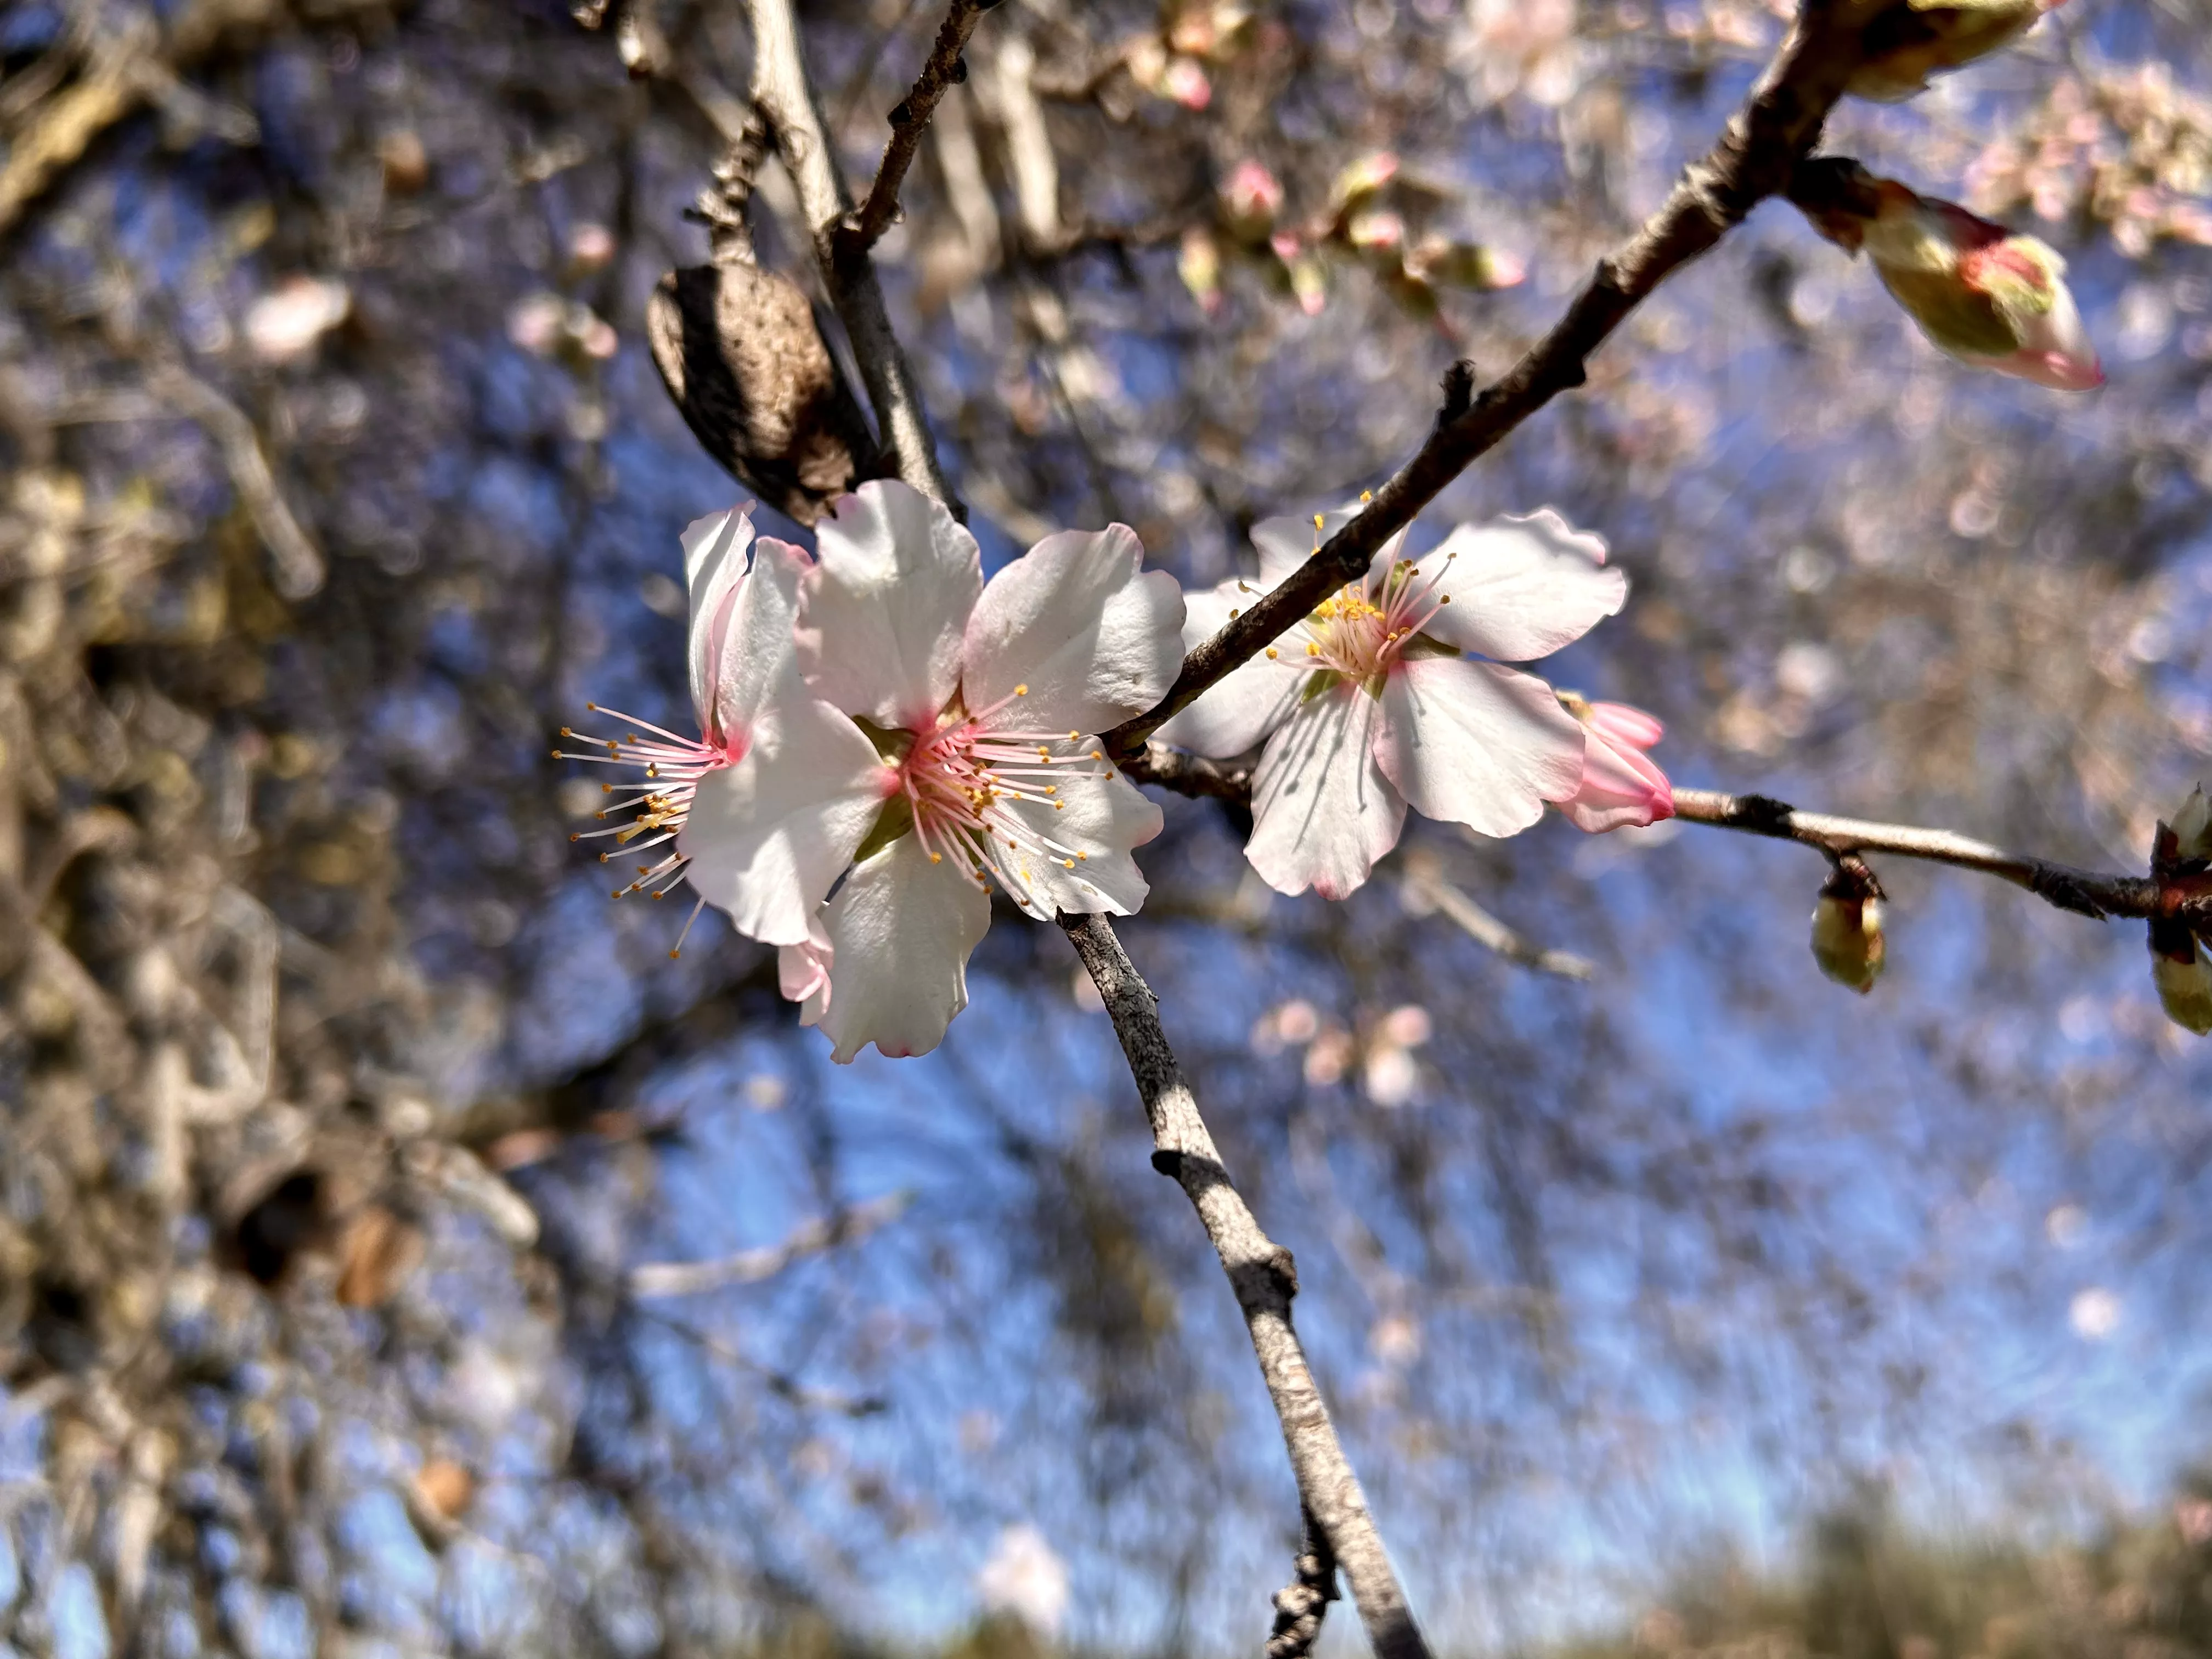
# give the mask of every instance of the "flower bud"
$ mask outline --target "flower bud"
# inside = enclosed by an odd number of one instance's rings
[[[1899,0],[1868,25],[1863,36],[1864,58],[1845,88],[1853,94],[1877,101],[1901,101],[1924,89],[1929,75],[1959,67],[2010,44],[2063,0]]]
[[[1884,969],[1886,951],[1882,922],[1883,895],[1871,871],[1855,855],[1845,854],[1821,891],[1812,920],[1811,947],[1818,965],[1826,976],[1863,994],[1869,993]]]
[[[2088,390],[2104,384],[2102,369],[2063,276],[2065,261],[2037,238],[2015,234],[1950,203],[1922,197],[1900,183],[1858,173],[1849,186],[1808,210],[1815,228],[1848,251],[1867,252],[1884,285],[1940,350],[1967,363],[2061,390]]]
[[[2149,924],[2148,939],[2154,982],[2165,1012],[2177,1024],[2199,1036],[2212,1034],[2212,962],[2189,923],[2174,915],[2154,916]],[[2171,824],[2160,823],[2154,841],[2151,868],[2162,900],[2200,896],[2212,885],[2212,805],[2201,786],[2193,791]]]
[[[2208,963],[2203,948],[2185,924],[2172,919],[2154,919],[2148,930],[2154,979],[2165,1013],[2176,1024],[2199,1036],[2212,1034],[2212,963]]]
[[[1589,702],[1574,692],[1557,692],[1561,704],[1583,723],[1585,742],[1583,773],[1576,794],[1560,805],[1560,811],[1578,828],[1593,834],[1624,827],[1644,827],[1675,815],[1670,781],[1645,753],[1664,736],[1661,722],[1645,712],[1626,704]]]
[[[1209,315],[1218,313],[1223,302],[1220,283],[1222,265],[1219,250],[1212,234],[1201,227],[1192,227],[1184,233],[1178,258],[1178,273],[1187,289]]]
[[[1247,160],[1237,164],[1220,189],[1220,197],[1224,226],[1239,241],[1257,242],[1267,237],[1284,201],[1284,188],[1269,169],[1255,161]]]

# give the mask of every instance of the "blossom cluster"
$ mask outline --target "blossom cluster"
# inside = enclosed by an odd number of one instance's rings
[[[629,791],[609,784],[604,827],[575,836],[635,865],[617,895],[690,888],[750,938],[779,948],[781,990],[848,1061],[871,1042],[887,1056],[927,1053],[966,1003],[965,965],[989,924],[994,890],[1026,915],[1136,912],[1148,892],[1133,852],[1160,832],[1163,815],[1112,759],[1099,735],[1163,702],[1193,645],[1291,574],[1348,512],[1256,526],[1257,576],[1186,596],[1170,574],[1145,570],[1139,538],[1125,526],[1049,535],[985,581],[977,543],[942,505],[898,481],[875,481],[837,501],[818,527],[815,553],[758,533],[739,508],[696,521],[684,535],[696,738],[606,710],[620,728],[556,753],[643,773]],[[1668,781],[1647,756],[1662,729],[1642,711],[1559,692],[1520,665],[1548,656],[1622,608],[1627,585],[1601,541],[1548,510],[1455,530],[1425,556],[1403,557],[1404,532],[1382,547],[1370,568],[1167,722],[1160,738],[1211,757],[1257,754],[1249,860],[1280,892],[1348,896],[1400,839],[1407,808],[1496,837],[1517,834],[1553,805],[1585,831],[1648,824],[1673,813]]]

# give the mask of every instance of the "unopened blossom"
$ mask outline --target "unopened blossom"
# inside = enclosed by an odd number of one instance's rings
[[[1901,101],[1924,89],[1929,75],[1957,68],[2009,45],[2063,0],[1900,0],[1869,23],[1864,36],[1865,56],[1846,86],[1849,93],[1878,101]]]
[[[1562,705],[1583,723],[1585,743],[1581,781],[1574,796],[1560,805],[1563,814],[1578,828],[1593,834],[1625,827],[1645,827],[1674,815],[1671,783],[1646,753],[1662,739],[1664,728],[1654,716],[1627,704],[1588,701],[1570,692],[1559,693]]]
[[[1238,163],[1220,188],[1222,216],[1228,231],[1243,241],[1255,242],[1266,239],[1284,203],[1284,190],[1279,180],[1264,165],[1249,158]]]
[[[1495,836],[1511,836],[1537,820],[1547,802],[1568,802],[1582,786],[1584,731],[1542,680],[1503,665],[1545,658],[1621,608],[1626,580],[1606,563],[1606,544],[1547,510],[1458,529],[1419,561],[1399,557],[1402,532],[1381,549],[1364,578],[1345,586],[1256,657],[1234,671],[1161,728],[1161,738],[1210,757],[1233,757],[1263,744],[1254,784],[1255,828],[1246,856],[1277,890],[1341,898],[1358,888],[1400,838],[1406,807]],[[1261,565],[1257,581],[1234,580],[1188,599],[1187,641],[1194,646],[1288,577],[1349,514],[1263,521],[1252,532]]]
[[[2177,1024],[2199,1036],[2212,1034],[2212,957],[2209,959],[2203,941],[2178,916],[2159,916],[2150,921],[2148,939],[2154,982],[2164,1012]],[[2192,793],[2170,826],[2160,824],[2154,857],[2154,869],[2164,888],[2186,884],[2199,891],[2212,890],[2212,805],[2200,787]]]
[[[746,513],[736,509],[696,520],[683,535],[690,603],[687,663],[698,736],[691,738],[594,704],[592,712],[617,723],[611,736],[562,730],[562,738],[585,747],[557,755],[641,771],[633,792],[609,783],[605,828],[571,839],[606,843],[600,861],[635,863],[633,878],[615,892],[662,896],[687,880],[698,896],[691,918],[708,902],[727,912],[739,932],[774,945],[805,945],[814,910],[850,861],[896,786],[896,775],[851,721],[808,692],[796,666],[794,634],[800,578],[809,561],[798,548],[756,536]]]
[[[1883,925],[1884,896],[1870,870],[1855,858],[1846,857],[1821,890],[1812,921],[1811,949],[1824,975],[1863,995],[1869,993],[1886,966],[1886,945]]]
[[[2035,237],[2015,234],[1953,204],[1921,196],[1894,180],[1860,175],[1872,212],[1839,206],[1815,214],[1814,222],[1825,235],[1853,252],[1864,249],[1884,285],[1937,348],[1960,361],[2057,389],[2087,391],[2104,384],[2103,371],[2064,277],[2065,261]]]
[[[795,638],[805,682],[881,755],[890,782],[884,810],[820,918],[819,935],[783,962],[787,984],[807,984],[808,1007],[846,1061],[872,1041],[887,1056],[928,1052],[966,1001],[965,961],[988,927],[994,884],[1030,916],[1048,920],[1058,911],[1133,914],[1148,891],[1130,851],[1158,834],[1162,815],[1106,758],[1094,735],[1159,701],[1181,665],[1182,595],[1170,575],[1143,572],[1141,544],[1127,526],[1048,536],[984,584],[976,543],[941,504],[896,481],[876,481],[841,501],[817,529],[819,560],[802,582]]]

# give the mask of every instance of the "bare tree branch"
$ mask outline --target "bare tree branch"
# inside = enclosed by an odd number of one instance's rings
[[[1802,811],[1769,797],[1676,788],[1674,793],[1676,816],[1686,821],[1802,842],[1834,857],[1871,853],[1942,863],[1996,877],[2025,889],[2059,908],[2091,917],[2175,918],[2201,931],[2212,927],[2212,896],[2147,877],[2125,876],[2085,870],[2007,850],[1954,832]]]
[[[1541,947],[1525,939],[1443,878],[1432,855],[1420,848],[1406,856],[1402,890],[1408,909],[1439,911],[1482,945],[1510,962],[1541,972],[1579,981],[1592,978],[1595,966],[1587,959],[1570,952]]]
[[[1150,782],[1187,796],[1215,798],[1242,803],[1249,802],[1254,769],[1251,763],[1219,762],[1207,759],[1153,741],[1141,752],[1121,763],[1121,769],[1133,782]]]
[[[1161,1028],[1154,995],[1133,968],[1106,916],[1060,915],[1058,919],[1102,995],[1153,1129],[1153,1166],[1181,1183],[1215,1248],[1237,1299],[1279,1421],[1303,1504],[1326,1547],[1341,1566],[1374,1650],[1382,1659],[1427,1659],[1428,1651],[1312,1376],[1291,1317],[1297,1279],[1291,1254],[1267,1237],[1230,1178]]]
[[[892,131],[873,183],[861,208],[836,232],[839,259],[864,258],[898,216],[900,189],[936,106],[951,87],[966,80],[967,73],[962,53],[981,14],[997,0],[953,0],[929,57],[909,95],[890,115]]]
[[[849,254],[840,251],[838,232],[851,210],[850,198],[826,135],[820,109],[805,72],[791,0],[750,0],[755,48],[754,103],[772,130],[779,152],[792,175],[834,306],[844,326],[874,408],[882,445],[900,478],[958,510],[927,428],[908,362],[889,320],[879,282],[865,247]]]
[[[1472,364],[1456,363],[1446,378],[1444,401],[1434,431],[1414,457],[1376,493],[1371,501],[1285,582],[1191,653],[1169,695],[1157,707],[1103,735],[1109,753],[1126,757],[1164,721],[1294,625],[1333,589],[1363,574],[1376,553],[1462,471],[1561,392],[1585,384],[1588,360],[1636,307],[1672,273],[1709,251],[1760,202],[1786,189],[1797,164],[1818,141],[1827,114],[1862,58],[1862,28],[1887,0],[1806,0],[1790,36],[1749,101],[1706,158],[1689,167],[1662,208],[1624,247],[1602,260],[1561,320],[1500,380],[1476,395]]]

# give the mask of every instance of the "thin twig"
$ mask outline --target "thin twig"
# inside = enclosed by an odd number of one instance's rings
[[[2212,927],[2212,897],[2147,877],[2124,876],[2086,870],[2014,852],[1950,831],[1802,811],[1769,797],[1678,788],[1673,791],[1676,816],[1683,820],[1808,844],[1834,858],[1848,854],[1880,854],[1948,865],[1999,878],[2027,890],[2059,908],[2090,917],[2177,918],[2202,931]]]
[[[962,54],[982,12],[997,0],[953,0],[930,54],[909,95],[890,113],[891,133],[871,189],[861,208],[837,230],[838,258],[847,259],[866,255],[898,216],[900,189],[936,106],[951,86],[965,81],[967,74]]]
[[[1150,1121],[1154,1139],[1153,1165],[1181,1183],[1212,1241],[1237,1299],[1280,1427],[1303,1504],[1344,1573],[1375,1652],[1383,1659],[1427,1659],[1429,1650],[1412,1615],[1360,1487],[1323,1404],[1293,1326],[1291,1308],[1297,1286],[1291,1255],[1267,1237],[1231,1180],[1160,1026],[1154,994],[1135,970],[1106,916],[1060,915],[1058,918],[1104,1000]]]
[[[207,382],[172,364],[163,366],[149,377],[149,390],[206,428],[216,443],[240,497],[272,560],[277,592],[288,600],[305,599],[320,589],[327,572],[324,557],[283,495],[253,422],[235,404]]]
[[[961,512],[942,471],[907,357],[890,323],[880,285],[866,252],[841,255],[836,232],[852,209],[849,196],[826,137],[822,116],[805,69],[791,0],[750,0],[755,48],[754,104],[767,121],[793,181],[830,295],[845,329],[874,408],[883,448],[901,479]]]
[[[1526,939],[1443,878],[1430,855],[1418,853],[1407,855],[1401,889],[1409,909],[1439,911],[1477,942],[1508,961],[1534,970],[1576,981],[1589,981],[1595,972],[1592,962],[1570,952],[1542,947]]]
[[[1559,394],[1585,383],[1588,360],[1641,301],[1672,273],[1709,251],[1759,202],[1785,189],[1797,164],[1818,141],[1826,118],[1861,59],[1861,28],[1887,0],[1806,0],[1796,26],[1750,100],[1709,155],[1687,168],[1664,204],[1624,248],[1602,259],[1562,319],[1502,379],[1476,395],[1472,365],[1454,365],[1436,428],[1415,456],[1375,495],[1370,503],[1280,586],[1191,653],[1169,695],[1153,708],[1103,735],[1109,752],[1124,757],[1171,715],[1294,625],[1333,589],[1364,574],[1375,554],[1462,471]]]
[[[742,1251],[720,1259],[697,1261],[661,1261],[640,1264],[629,1271],[628,1287],[635,1297],[687,1296],[734,1285],[755,1285],[776,1275],[799,1261],[865,1238],[901,1216],[910,1204],[910,1194],[898,1192],[852,1206],[828,1218],[811,1218],[801,1223],[780,1243]]]

